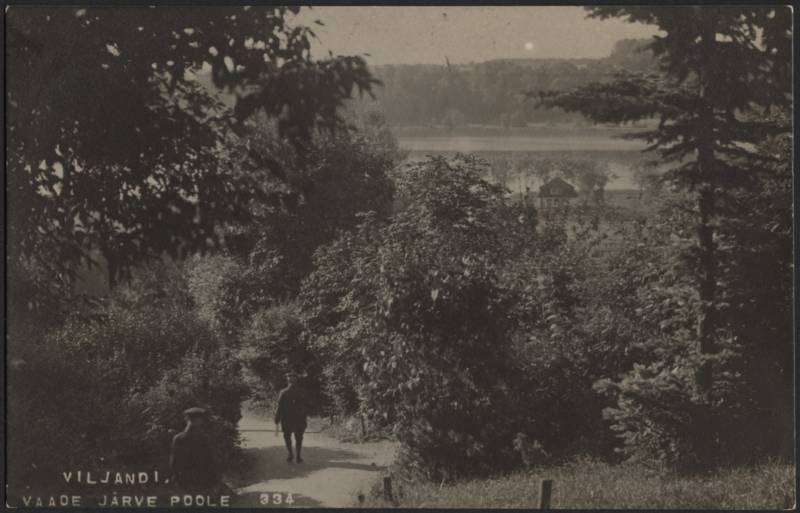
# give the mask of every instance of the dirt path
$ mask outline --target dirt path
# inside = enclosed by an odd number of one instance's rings
[[[282,437],[273,433],[274,426],[268,418],[262,417],[251,411],[245,411],[239,424],[244,455],[243,472],[234,479],[239,498],[237,506],[264,506],[262,493],[282,493],[281,501],[285,501],[286,494],[292,493],[293,507],[344,507],[356,505],[358,492],[367,493],[372,485],[393,459],[396,447],[392,442],[343,443],[324,433],[314,433],[320,429],[312,422],[304,438],[302,464],[286,463],[286,452]]]

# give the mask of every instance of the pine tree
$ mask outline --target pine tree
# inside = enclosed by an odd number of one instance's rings
[[[764,162],[755,148],[768,137],[787,130],[786,124],[776,122],[769,114],[771,108],[791,106],[791,10],[784,6],[655,6],[589,7],[589,16],[597,18],[622,18],[629,22],[655,25],[661,32],[648,47],[659,63],[660,74],[619,74],[614,79],[563,92],[540,92],[538,96],[540,105],[581,113],[593,121],[618,123],[653,118],[659,118],[658,128],[631,136],[648,140],[648,150],[657,152],[663,162],[675,166],[663,177],[695,197],[697,218],[695,244],[689,256],[694,263],[694,282],[701,305],[697,318],[697,349],[702,357],[716,353],[718,260],[715,233],[720,214],[718,210],[720,198],[729,189],[751,187],[757,179],[757,170]],[[698,391],[705,401],[710,400],[713,381],[711,364],[707,359],[699,368],[695,380]]]

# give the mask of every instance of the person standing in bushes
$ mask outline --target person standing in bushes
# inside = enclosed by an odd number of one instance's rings
[[[170,465],[174,481],[188,492],[193,493],[211,492],[217,488],[220,483],[220,475],[214,458],[210,441],[206,432],[207,424],[207,411],[197,406],[184,411],[186,426],[184,430],[176,435],[173,439],[170,457]]]
[[[305,396],[296,384],[297,376],[294,372],[290,372],[286,374],[287,385],[279,394],[275,416],[276,432],[279,424],[281,428],[288,453],[287,461],[300,463],[304,462],[301,456],[303,436],[307,426],[307,416]],[[295,461],[292,445],[292,434],[294,434],[296,449],[296,459]]]

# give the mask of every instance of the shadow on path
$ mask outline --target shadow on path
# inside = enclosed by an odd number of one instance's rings
[[[344,449],[335,449],[310,446],[302,448],[304,463],[287,463],[286,458],[286,449],[282,447],[255,448],[243,449],[242,471],[230,477],[230,484],[236,488],[243,488],[256,483],[280,479],[301,478],[321,469],[340,469],[361,470],[374,472],[386,468],[373,464],[365,464],[356,462],[363,456],[355,452]]]

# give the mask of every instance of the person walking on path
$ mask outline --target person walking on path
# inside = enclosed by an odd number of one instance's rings
[[[294,372],[288,372],[286,376],[288,384],[279,394],[275,417],[276,429],[280,425],[288,453],[287,462],[303,463],[301,455],[303,436],[307,426],[307,416],[305,399],[301,390],[296,384],[297,376]],[[294,435],[296,450],[296,461],[292,446],[292,433]]]
[[[198,406],[184,411],[186,426],[184,430],[176,435],[173,439],[170,456],[170,465],[174,481],[178,483],[185,491],[192,493],[208,493],[217,488],[220,483],[220,475],[212,451],[211,444],[206,433],[206,411]]]

